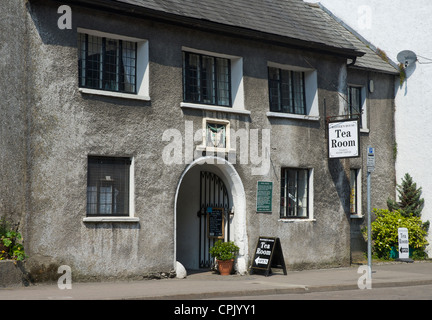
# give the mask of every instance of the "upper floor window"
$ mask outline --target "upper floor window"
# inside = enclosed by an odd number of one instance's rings
[[[306,115],[305,77],[305,72],[288,70],[272,67],[268,67],[269,86],[270,106],[270,111],[277,112],[297,114]]]
[[[149,101],[149,45],[147,40],[143,39],[126,36],[107,33],[88,29],[78,28],[78,73],[79,91],[83,93],[115,97],[134,99]]]
[[[80,87],[103,90],[130,93],[136,94],[137,90],[137,43],[118,39],[113,39],[106,37],[102,37],[81,33],[78,36],[79,66],[79,83]]]
[[[362,128],[362,109],[363,105],[362,94],[362,87],[350,86],[348,88],[348,109],[349,115],[351,119],[359,119],[360,128]]]
[[[232,95],[231,88],[231,60],[226,58],[219,57],[189,52],[183,52],[183,98],[185,103],[186,102],[232,107],[231,99]]]

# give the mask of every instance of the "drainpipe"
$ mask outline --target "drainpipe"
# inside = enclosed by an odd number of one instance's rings
[[[352,62],[349,63],[348,62],[347,67],[353,66],[355,64],[357,57],[356,56],[352,58]]]

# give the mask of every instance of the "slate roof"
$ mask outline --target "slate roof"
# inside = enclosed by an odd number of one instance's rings
[[[363,56],[357,58],[353,66],[352,67],[393,74],[399,74],[399,71],[396,66],[396,63],[387,58],[387,62],[382,58],[383,52],[380,53],[378,48],[375,47],[346,24],[321,5],[315,4],[308,4],[318,16],[319,15],[326,21],[326,25],[332,28],[335,35],[345,39],[351,43],[359,50],[365,53]]]
[[[282,37],[289,39],[302,41],[306,47],[316,44],[325,49],[333,48],[337,51],[358,56],[362,54],[349,40],[336,34],[332,27],[324,17],[302,0],[110,0],[113,2],[130,5],[162,13],[195,19],[227,26],[239,28]]]
[[[96,7],[111,7],[111,10],[123,10],[128,14],[135,14],[141,16],[149,16],[196,26],[209,28],[209,23],[216,29],[231,32],[240,30],[243,35],[259,34],[261,39],[272,39],[276,41],[284,41],[288,44],[300,48],[325,51],[356,59],[354,67],[394,74],[398,74],[399,72],[395,63],[391,61],[385,61],[377,54],[378,50],[320,4],[307,3],[302,0],[70,0],[70,2],[82,3]]]

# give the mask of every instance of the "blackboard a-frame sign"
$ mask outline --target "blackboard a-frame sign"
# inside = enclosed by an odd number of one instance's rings
[[[251,267],[251,274],[255,271],[264,271],[267,277],[271,272],[271,268],[282,268],[285,276],[287,273],[285,263],[279,238],[269,237],[259,237],[255,251],[254,256]]]

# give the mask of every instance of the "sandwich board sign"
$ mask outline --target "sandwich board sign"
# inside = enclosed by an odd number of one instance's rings
[[[255,271],[264,271],[266,277],[271,272],[271,268],[282,268],[285,276],[287,273],[280,242],[280,238],[268,237],[264,237],[260,236],[258,240],[253,259],[251,269],[251,275]]]
[[[406,228],[398,228],[398,247],[399,259],[409,259],[409,246],[408,229]]]
[[[347,158],[360,157],[359,123],[358,119],[349,119],[351,120],[337,121],[332,121],[328,123],[328,155],[330,159]]]

